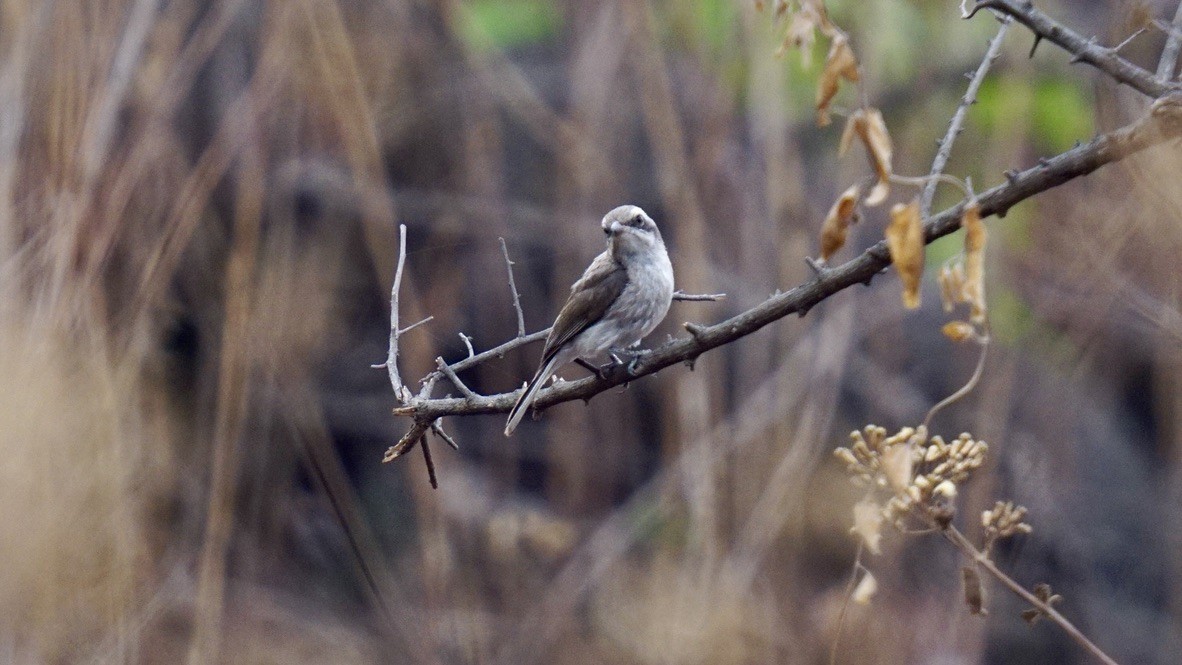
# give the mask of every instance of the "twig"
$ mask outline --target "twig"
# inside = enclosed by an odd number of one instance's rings
[[[677,289],[673,294],[672,299],[675,301],[687,301],[691,302],[710,301],[716,301],[724,299],[726,295],[725,293],[715,294],[687,294]]]
[[[450,369],[454,372],[461,372],[494,358],[503,357],[505,353],[533,342],[544,340],[550,331],[550,327],[523,337],[516,337],[498,346],[449,365]],[[422,381],[425,383],[433,379],[437,380],[444,375],[438,370],[426,376]]]
[[[971,17],[982,9],[991,9],[1010,16],[1022,23],[1040,39],[1046,39],[1072,54],[1072,62],[1084,62],[1098,69],[1113,78],[1152,98],[1158,98],[1181,88],[1182,84],[1160,80],[1151,73],[1119,56],[1114,49],[1102,46],[1084,37],[1056,21],[1038,9],[1028,0],[979,0],[967,17]]]
[[[443,359],[442,357],[436,357],[436,363],[437,367],[466,398],[473,399],[478,399],[479,395],[470,390]]]
[[[772,296],[756,306],[712,326],[701,327],[694,337],[676,339],[651,351],[643,365],[630,374],[621,367],[608,369],[602,376],[564,382],[540,391],[532,407],[539,410],[566,401],[585,400],[613,387],[656,372],[670,366],[694,360],[703,353],[750,334],[786,316],[809,309],[847,287],[866,282],[891,263],[885,241],[880,241],[858,256],[786,292]],[[977,196],[982,216],[1003,215],[1014,205],[1031,197],[1152,146],[1182,136],[1182,93],[1156,100],[1149,114],[1134,122],[1008,177],[1006,181]],[[442,398],[417,400],[414,404],[394,409],[394,413],[430,421],[443,416],[497,413],[509,410],[515,401],[514,392],[469,399]],[[963,202],[932,216],[924,226],[925,243],[959,230]],[[513,340],[469,359],[449,366],[457,372],[523,344],[543,339],[549,330]]]
[[[437,436],[446,442],[454,450],[458,451],[459,447],[458,443],[442,429],[441,420],[436,420],[431,425],[431,431]]]
[[[987,73],[1000,53],[1001,44],[1013,20],[1007,16],[1001,19],[1001,23],[996,34],[990,43],[986,53],[971,79],[965,93],[961,99],[935,157],[929,175],[934,176],[942,174],[951,153],[952,146],[960,132],[969,107],[975,103],[979,89]],[[929,217],[938,181],[934,178],[925,185],[921,199],[921,218]]]
[[[428,473],[429,483],[433,489],[438,489],[438,482],[435,468],[431,454],[428,441],[426,436],[421,436],[419,444],[423,454]]]
[[[399,255],[391,295],[390,333],[389,338],[388,355],[385,364],[395,396],[400,402],[405,403],[409,400],[409,394],[402,381],[397,366],[399,337],[401,333],[399,327],[399,295],[405,261],[406,247],[406,224],[399,224]]]
[[[517,318],[518,339],[526,335],[523,311],[520,302],[520,296],[517,290],[512,267],[514,265],[509,256],[506,243],[503,237],[498,237],[501,247],[507,268],[509,284],[513,297],[513,303]]]
[[[460,331],[459,336],[465,345],[468,352],[468,359],[475,357],[475,352],[472,343],[472,337]]]
[[[388,449],[383,457],[382,462],[387,463],[396,459],[410,450],[416,445],[428,426],[421,421],[416,421],[411,429],[393,446]]]
[[[931,407],[924,420],[923,427],[928,430],[932,419],[940,410],[962,398],[974,389],[982,376],[990,340],[988,336],[981,338],[981,350],[976,368],[967,383],[958,390]]]
[[[433,315],[425,318],[409,326],[398,331],[398,337],[412,330],[433,320],[434,319]],[[386,365],[378,365],[378,367],[382,367]]]
[[[1098,659],[1108,665],[1117,665],[1116,661],[1109,656],[1090,640],[1051,605],[1045,602],[1023,587],[996,566],[990,558],[978,549],[958,530],[950,525],[941,531],[947,539],[1009,589],[1059,626],[1080,645]]]
[[[1182,49],[1182,38],[1179,38],[1178,30],[1182,29],[1182,2],[1180,2],[1172,22],[1173,30],[1167,32],[1167,40],[1160,57],[1156,73],[1157,78],[1162,82],[1168,82],[1174,77],[1174,73],[1177,67],[1179,53]]]

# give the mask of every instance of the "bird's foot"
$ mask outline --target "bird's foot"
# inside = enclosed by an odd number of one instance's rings
[[[652,349],[631,348],[625,349],[613,350],[610,355],[614,362],[617,364],[625,365],[625,369],[630,376],[635,376],[639,368],[640,361],[646,356],[652,353]],[[628,357],[628,362],[621,360],[620,356]]]

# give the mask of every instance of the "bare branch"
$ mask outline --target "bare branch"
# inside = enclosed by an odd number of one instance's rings
[[[436,363],[437,367],[466,398],[473,399],[477,399],[479,396],[467,387],[459,378],[449,365],[444,361],[442,357],[436,357]]]
[[[407,401],[408,393],[401,378],[397,367],[399,338],[401,333],[399,327],[399,295],[405,261],[406,247],[406,228],[405,224],[399,224],[399,252],[397,265],[391,293],[391,303],[390,328],[388,354],[385,364],[396,399],[403,403]]]
[[[1172,22],[1172,30],[1167,33],[1167,41],[1162,51],[1156,72],[1157,78],[1163,82],[1168,82],[1173,78],[1177,67],[1179,54],[1182,49],[1182,40],[1178,33],[1182,28],[1182,2],[1180,2]]]
[[[891,264],[885,240],[842,265],[828,269],[810,281],[768,299],[750,309],[714,325],[697,327],[693,337],[676,339],[657,348],[629,368],[618,366],[606,369],[601,376],[560,383],[542,390],[532,406],[539,411],[562,402],[588,399],[608,389],[676,364],[694,360],[705,352],[739,339],[791,314],[803,312],[853,284],[866,283]],[[982,193],[978,198],[982,216],[1003,215],[1017,203],[1149,147],[1182,136],[1182,93],[1158,99],[1144,118],[1052,158],[1041,160],[1037,166],[1008,175],[1007,181]],[[515,400],[515,392],[467,398],[416,399],[413,403],[394,409],[394,413],[428,422],[443,416],[498,413],[510,410]],[[964,202],[933,216],[924,227],[926,243],[959,229]],[[448,367],[457,372],[529,342],[544,338],[548,330],[511,341]]]
[[[1037,39],[1046,39],[1072,54],[1072,62],[1083,62],[1093,66],[1113,78],[1152,98],[1158,98],[1182,88],[1182,84],[1160,80],[1151,73],[1119,56],[1114,49],[1102,46],[1078,34],[1034,7],[1030,0],[979,0],[968,15],[970,17],[982,9],[991,9],[1014,18],[1035,33]]]
[[[431,424],[431,431],[437,436],[443,440],[454,450],[458,451],[459,447],[458,443],[442,429],[441,420],[438,419]]]
[[[450,369],[454,372],[461,372],[494,358],[502,358],[504,354],[521,346],[538,341],[544,340],[550,331],[550,327],[523,337],[516,337],[498,346],[449,365]],[[437,370],[422,379],[424,384],[432,380],[436,380],[443,376],[443,372]],[[466,338],[466,342],[471,352],[470,338]]]
[[[398,331],[398,337],[412,330],[433,320],[434,318],[433,316],[429,316],[425,318]],[[384,367],[384,364],[377,367]]]
[[[464,343],[467,349],[468,353],[468,358],[470,359],[475,356],[475,352],[472,343],[472,337],[460,332],[459,335],[461,339]]]
[[[980,87],[987,73],[1000,53],[1001,45],[1012,21],[1010,17],[1001,18],[1001,24],[995,36],[990,43],[985,56],[972,76],[966,91],[957,108],[933,161],[928,181],[923,190],[920,209],[922,218],[927,218],[930,214],[936,187],[939,181],[935,176],[942,174],[950,156],[952,147],[961,130],[968,110],[975,102]]]
[[[507,267],[509,285],[513,296],[513,303],[517,318],[518,339],[526,335],[523,311],[520,302],[520,297],[515,282],[512,266],[514,265],[509,256],[506,243],[503,237],[498,237]]]
[[[672,299],[675,301],[687,301],[691,302],[712,301],[722,300],[726,297],[726,293],[714,294],[687,294],[678,289],[673,294]]]

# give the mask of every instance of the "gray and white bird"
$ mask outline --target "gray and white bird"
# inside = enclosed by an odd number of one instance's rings
[[[571,294],[559,313],[545,343],[539,368],[511,410],[504,432],[506,436],[511,435],[532,404],[539,389],[556,369],[574,360],[590,358],[606,351],[618,350],[635,345],[655,328],[668,312],[674,289],[674,275],[662,237],[654,221],[639,207],[625,204],[610,211],[600,222],[608,241],[606,250],[594,259],[582,276],[571,288]]]

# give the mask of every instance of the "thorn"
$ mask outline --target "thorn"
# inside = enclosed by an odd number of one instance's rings
[[[1040,167],[1045,168],[1050,165],[1050,160],[1046,157],[1041,157],[1037,160]]]
[[[689,332],[694,339],[698,339],[706,331],[706,327],[692,322],[685,322],[683,325],[685,329]]]
[[[829,270],[824,260],[819,260],[806,256],[804,260],[808,266],[815,274],[818,279],[822,278]]]
[[[690,371],[694,371],[696,362],[696,357],[694,358],[690,358],[683,361],[684,365],[689,368]]]
[[[808,314],[812,307],[812,305],[803,305],[797,310],[798,318],[804,318]]]
[[[1017,181],[1019,177],[1019,175],[1017,171],[1013,169],[1009,169],[1003,172],[1003,173],[1009,183],[1013,183]]]
[[[1029,53],[1028,58],[1032,59],[1034,56],[1037,48],[1041,42],[1044,37],[1040,34],[1036,34],[1034,41]]]

